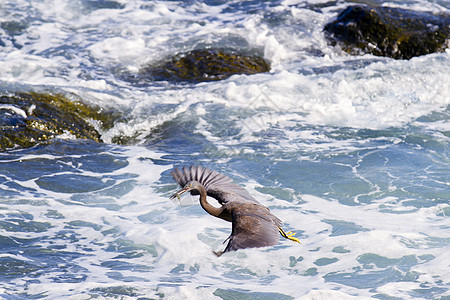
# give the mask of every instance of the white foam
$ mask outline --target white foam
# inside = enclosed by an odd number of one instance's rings
[[[315,290],[317,291],[312,291],[305,295],[299,298],[299,300],[326,300],[330,299],[339,300],[363,299],[370,299],[369,297],[353,296],[337,291],[327,290],[326,290]]]
[[[247,185],[247,189],[262,203],[271,207],[273,212],[285,222],[288,230],[301,231],[301,245],[285,240],[280,241],[281,247],[272,247],[260,249],[248,249],[226,254],[218,258],[211,251],[225,248],[222,242],[231,231],[231,224],[211,216],[202,210],[194,196],[193,206],[180,206],[168,200],[168,196],[155,191],[161,174],[172,167],[155,165],[145,158],[162,159],[163,154],[139,147],[129,147],[118,153],[127,159],[128,165],[123,168],[103,175],[114,176],[136,174],[136,184],[132,191],[115,199],[115,203],[123,205],[119,211],[112,211],[99,207],[90,207],[79,204],[67,205],[59,201],[71,196],[39,189],[43,198],[48,200],[50,206],[33,208],[34,221],[43,222],[50,221],[44,215],[50,207],[65,216],[62,220],[51,220],[53,227],[44,233],[53,237],[71,221],[85,221],[103,226],[101,231],[88,227],[74,229],[77,235],[82,237],[78,242],[68,245],[67,251],[77,252],[84,247],[96,249],[88,255],[75,260],[77,264],[89,270],[89,280],[81,285],[77,283],[53,284],[51,277],[40,276],[41,284],[30,284],[30,291],[36,294],[45,291],[50,296],[60,297],[64,295],[75,296],[68,290],[92,289],[117,285],[131,286],[142,292],[155,293],[156,282],[171,285],[170,278],[182,280],[180,287],[163,286],[157,289],[174,297],[211,296],[218,286],[225,290],[244,290],[263,293],[279,293],[307,299],[320,299],[324,297],[335,299],[352,299],[352,294],[361,297],[370,296],[371,292],[331,282],[324,282],[322,277],[335,272],[350,273],[361,264],[356,261],[361,254],[372,253],[391,259],[397,259],[407,255],[434,255],[436,259],[414,266],[410,269],[424,275],[420,282],[429,281],[429,276],[436,276],[445,281],[450,279],[446,275],[445,263],[438,268],[436,264],[444,263],[448,247],[430,247],[425,240],[429,237],[445,237],[447,221],[443,218],[436,218],[436,209],[426,209],[400,214],[379,212],[379,207],[394,199],[385,199],[362,206],[346,206],[336,202],[310,195],[301,195],[296,204],[255,191],[256,182]],[[158,253],[157,258],[150,255],[120,260],[151,267],[151,271],[120,270],[121,275],[142,278],[126,283],[107,277],[101,263],[113,260],[119,253],[105,250],[102,245],[113,243],[117,238],[129,240],[136,244],[153,245]],[[332,226],[323,220],[339,220],[352,223],[367,230],[339,236],[330,236]],[[409,288],[419,288],[419,282],[389,283],[376,288],[379,293],[385,292],[393,296],[405,296]],[[336,262],[321,267],[315,263],[322,258],[338,258]],[[141,221],[138,217],[147,213],[155,213],[155,220]],[[316,268],[317,276],[304,276],[305,270]],[[337,253],[332,250],[337,246],[343,246],[349,253]],[[93,172],[85,170],[80,166],[78,170],[87,176],[98,176]],[[117,233],[110,235],[101,233],[109,229],[115,229]],[[291,256],[296,260],[300,256],[304,258],[292,266]],[[41,157],[29,155],[20,159],[29,160]],[[14,233],[18,238],[30,237],[28,233],[24,235]],[[274,277],[269,280],[270,284],[261,284],[270,276]],[[59,156],[46,156],[57,161]],[[175,268],[182,268],[181,273],[174,272]],[[27,187],[39,188],[22,182]],[[27,211],[27,205],[18,208]],[[313,286],[319,291],[311,291]],[[302,284],[294,284],[300,280]]]
[[[92,56],[99,59],[103,59],[107,57],[116,60],[116,64],[123,61],[128,61],[132,58],[142,55],[145,51],[145,41],[141,38],[136,37],[134,38],[113,37],[98,42],[86,48],[91,51]]]
[[[0,109],[9,110],[22,117],[26,119],[27,117],[27,115],[25,111],[13,105],[4,104],[0,104]]]
[[[450,102],[450,52],[428,55],[401,62],[367,55],[354,57],[339,52],[327,44],[322,31],[323,25],[337,14],[328,7],[323,14],[306,8],[310,4],[324,4],[326,0],[284,1],[266,9],[287,24],[272,25],[261,15],[241,11],[222,13],[228,4],[212,6],[202,3],[123,1],[124,9],[104,9],[85,12],[71,1],[50,1],[32,2],[19,0],[10,3],[16,16],[25,18],[36,13],[38,17],[15,38],[23,47],[18,49],[9,41],[0,53],[0,80],[31,85],[56,87],[80,96],[85,101],[124,112],[125,118],[101,136],[108,143],[118,136],[137,136],[142,143],[154,128],[178,117],[200,120],[192,132],[201,134],[229,156],[213,163],[232,166],[236,156],[249,169],[261,159],[273,159],[266,164],[294,160],[312,160],[309,156],[324,153],[330,156],[360,150],[379,149],[404,142],[397,137],[335,139],[326,129],[331,126],[381,129],[409,124],[431,131],[449,131],[446,120],[423,122],[418,119],[432,112],[445,112]],[[13,174],[2,174],[1,188],[15,195],[2,212],[28,212],[36,222],[48,222],[53,226],[44,232],[13,232],[16,238],[43,238],[42,248],[55,244],[67,247],[66,251],[84,254],[73,261],[86,270],[87,279],[82,282],[55,283],[55,272],[38,276],[39,283],[25,282],[28,278],[12,280],[4,290],[27,288],[26,292],[56,298],[81,298],[92,289],[122,286],[134,288],[139,295],[158,296],[162,293],[168,298],[212,298],[218,286],[225,290],[283,294],[302,299],[347,299],[369,297],[381,292],[394,297],[409,298],[411,290],[424,286],[441,287],[450,280],[448,273],[448,246],[440,240],[448,234],[448,222],[441,212],[449,210],[446,202],[425,209],[407,206],[408,199],[388,197],[361,204],[356,196],[352,207],[322,196],[306,195],[292,188],[283,187],[292,199],[286,201],[258,191],[260,178],[244,179],[250,192],[283,221],[287,230],[297,231],[302,243],[298,245],[284,239],[275,247],[242,250],[217,257],[211,251],[224,249],[223,242],[231,232],[231,224],[212,217],[202,210],[196,197],[185,197],[181,205],[168,199],[171,187],[164,179],[172,164],[197,160],[194,153],[188,157],[158,153],[143,147],[132,146],[106,150],[103,154],[126,160],[127,165],[116,170],[100,172],[84,167],[84,154],[25,154],[19,158],[3,159],[2,163],[26,163],[38,159],[59,164],[63,170],[40,174],[40,178],[57,175],[82,175],[103,181],[115,180],[116,194],[106,188],[86,195],[93,201],[104,199],[117,206],[114,210],[84,202],[74,194],[51,191],[39,186],[35,178],[13,179]],[[224,81],[188,85],[164,84],[137,88],[116,78],[115,69],[139,70],[143,65],[177,53],[208,46],[221,47],[230,45],[259,50],[272,64],[272,72],[250,76],[236,75]],[[393,261],[408,255],[434,257],[411,266],[408,270],[419,274],[415,281],[389,282],[370,288],[358,288],[348,284],[324,280],[327,274],[353,274],[358,268],[362,274],[385,270],[374,266],[366,268],[358,260],[362,255],[371,253]],[[156,255],[138,249],[131,257],[124,257],[120,249],[113,250],[118,240],[154,248]],[[237,135],[220,136],[222,123],[210,118],[219,112],[233,116],[226,120],[236,128]],[[347,222],[359,230],[349,234],[333,235],[333,221]],[[111,260],[146,266],[150,269],[126,268],[118,270],[101,265]],[[263,139],[271,153],[262,153],[258,145],[253,148],[246,145],[262,141],[258,133],[276,134]],[[366,181],[354,165],[342,163],[357,180]],[[445,11],[439,4],[418,0],[413,4]],[[74,221],[88,222],[101,226],[101,230],[86,226],[69,225]],[[69,230],[79,241],[70,242],[59,235]],[[65,218],[57,219],[47,216],[48,210],[55,210]],[[112,271],[133,279],[127,281],[111,276]],[[25,200],[43,200],[43,205],[31,206]],[[130,182],[132,189],[122,191],[119,186]],[[322,266],[318,259],[338,259]],[[2,106],[23,116],[28,112]],[[434,132],[442,141],[446,142],[445,134]],[[344,253],[333,251],[338,245],[345,249]],[[18,184],[23,188],[19,193],[11,183]],[[155,164],[156,159],[165,165]]]
[[[322,74],[302,75],[302,70],[323,69],[352,62],[352,57],[336,55],[328,45],[320,29],[328,20],[330,16],[309,10],[290,2],[272,8],[274,14],[286,14],[289,18],[305,27],[300,27],[305,31],[296,33],[294,28],[270,27],[257,15],[242,16],[237,14],[230,24],[231,15],[218,14],[223,7],[201,5],[190,7],[178,7],[168,3],[153,4],[150,9],[140,3],[128,4],[124,10],[103,10],[93,11],[80,19],[81,11],[75,10],[67,3],[56,4],[47,0],[51,13],[46,10],[43,16],[58,22],[37,24],[30,27],[17,41],[27,45],[22,49],[3,52],[0,66],[3,70],[0,79],[37,84],[51,84],[72,89],[88,87],[97,91],[117,91],[121,96],[121,102],[131,109],[136,103],[128,88],[120,88],[110,83],[111,77],[95,79],[84,78],[77,69],[88,63],[84,56],[90,55],[96,65],[112,68],[123,66],[129,69],[137,69],[145,63],[185,49],[176,46],[185,43],[194,47],[198,36],[203,40],[210,38],[212,43],[218,43],[216,37],[232,33],[245,39],[250,47],[263,49],[265,58],[272,62],[272,73],[253,76],[236,76],[225,82],[211,83],[184,91],[186,95],[174,94],[172,90],[151,92],[145,101],[149,110],[154,104],[169,100],[173,103],[183,103],[188,99],[195,99],[199,102],[207,100],[234,106],[246,107],[262,96],[270,100],[271,108],[281,115],[289,112],[293,121],[306,122],[312,124],[355,127],[360,128],[383,128],[402,125],[430,112],[440,110],[450,103],[448,98],[450,77],[449,53],[429,55],[406,61],[392,61],[386,60],[353,70],[344,68],[340,71]],[[46,58],[38,55],[65,46],[68,42],[79,47],[70,61],[61,55],[56,55]],[[313,46],[327,55],[321,56],[312,56],[305,50]],[[213,18],[200,27],[196,21],[199,15],[205,19]],[[134,111],[131,119],[141,119],[140,111]],[[136,123],[137,128],[128,130],[134,132],[143,130]],[[362,62],[374,58],[366,56],[360,58]],[[36,9],[42,9],[41,4],[35,4]],[[251,108],[261,107],[256,102]],[[227,25],[221,28],[224,21]]]

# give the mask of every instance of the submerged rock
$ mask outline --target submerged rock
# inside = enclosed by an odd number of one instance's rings
[[[417,12],[403,9],[386,7],[356,6],[350,6],[339,14],[336,20],[326,25],[324,29],[328,34],[326,35],[333,45],[338,44],[347,52],[351,54],[368,53],[379,56],[385,56],[397,59],[409,59],[413,57],[436,52],[442,52],[448,47],[448,43],[450,36],[450,15],[436,15],[424,12]]]
[[[187,82],[192,82],[215,81],[225,79],[235,74],[251,74],[262,73],[270,71],[270,64],[262,57],[255,55],[250,55],[239,53],[235,51],[219,49],[206,49],[202,50],[195,50],[178,54],[164,62],[149,66],[141,70],[135,79],[136,83],[142,83],[148,81],[164,81]]]
[[[80,102],[74,102],[61,95],[42,94],[31,92],[29,93],[20,93],[4,95],[0,95],[0,150],[4,150],[14,148],[23,148],[30,147],[40,142],[46,141],[63,134],[67,134],[80,139],[90,139],[101,143],[101,137],[97,130],[86,120],[91,119],[97,120],[104,125],[111,121],[107,115],[99,112],[98,109],[86,106]]]

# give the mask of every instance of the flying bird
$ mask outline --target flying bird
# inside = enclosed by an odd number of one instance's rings
[[[232,223],[232,230],[231,234],[224,242],[229,241],[224,251],[214,252],[218,257],[226,252],[247,248],[271,246],[277,244],[279,240],[279,234],[285,238],[300,243],[298,239],[294,237],[295,233],[289,232],[286,233],[281,227],[281,220],[271,213],[269,209],[261,204],[255,199],[242,187],[232,182],[232,179],[224,175],[199,166],[192,166],[190,167],[176,168],[171,171],[172,176],[177,182],[183,188],[171,196],[170,199],[176,198],[180,199],[180,195],[188,191],[193,195],[200,195],[200,204],[204,210],[213,216],[217,217]],[[221,207],[216,207],[210,204],[207,200],[207,196],[214,198],[221,204]]]

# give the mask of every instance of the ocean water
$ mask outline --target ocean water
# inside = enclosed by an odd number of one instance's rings
[[[87,103],[120,112],[122,116],[111,129],[102,132],[103,144],[60,136],[51,144],[0,153],[0,297],[4,299],[282,299],[449,299],[450,291],[450,51],[400,61],[369,55],[351,56],[327,44],[321,28],[351,2],[320,0],[253,1],[35,0],[5,0],[0,3],[0,93],[35,90],[75,95]],[[223,249],[232,225],[203,212],[195,196],[185,195],[179,203],[168,198],[178,188],[170,175],[171,168],[199,164],[230,176],[282,220],[286,230],[296,231],[301,245],[282,239],[277,246],[228,253],[218,258],[212,252]],[[124,74],[135,73],[142,67],[177,53],[207,47],[226,47],[256,51],[271,62],[272,72],[248,76],[239,74],[222,81],[192,84],[157,82],[138,87],[124,80]],[[372,0],[374,4],[449,14],[450,4],[447,0]],[[113,144],[116,139],[130,140],[128,145]]]

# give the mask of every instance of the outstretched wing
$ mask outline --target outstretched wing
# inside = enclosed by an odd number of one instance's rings
[[[192,166],[188,168],[184,166],[182,169],[176,168],[170,173],[182,188],[190,181],[198,181],[205,187],[208,196],[212,197],[219,201],[221,204],[233,201],[250,201],[256,203],[260,203],[255,199],[243,188],[237,184],[233,183],[232,179],[224,175],[211,170],[207,168],[203,168],[200,166]],[[195,194],[195,190],[190,193]]]
[[[279,228],[281,225],[281,221],[276,217],[270,213],[269,209],[259,204],[247,203],[234,203],[231,205],[225,205],[231,210],[232,218],[232,232],[229,238],[229,241],[224,251],[224,252],[247,248],[271,246],[277,244],[279,240]]]

